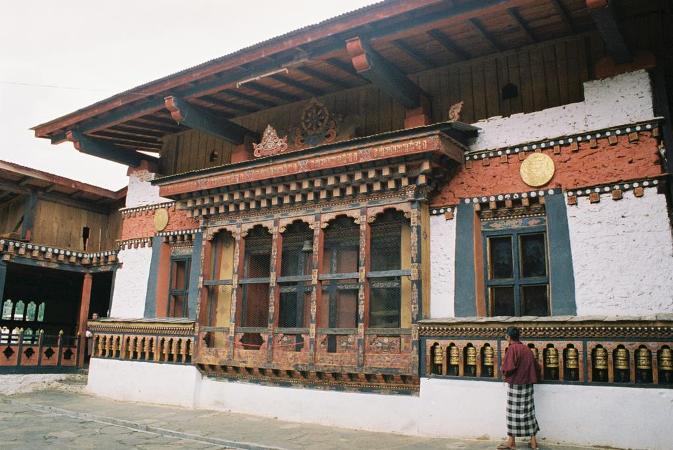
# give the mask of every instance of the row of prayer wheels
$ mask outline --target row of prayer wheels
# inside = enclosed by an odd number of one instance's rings
[[[618,345],[612,352],[612,364],[610,364],[610,351],[602,345],[596,345],[590,352],[588,368],[591,372],[592,382],[643,383],[654,383],[653,371],[656,370],[659,384],[673,384],[673,351],[669,345],[660,346],[653,358],[652,351],[643,344],[634,351],[634,370],[632,375],[630,351],[622,345]],[[460,349],[454,342],[445,347],[439,343],[435,343],[430,347],[432,362],[430,371],[434,374],[494,377],[496,358],[493,344],[486,343],[480,349],[469,343]],[[540,361],[540,350],[532,344],[528,344],[537,360],[541,362],[543,379],[548,380],[579,381],[581,368],[580,359],[580,351],[571,344],[560,350],[552,344],[547,344],[542,350],[542,360]],[[612,378],[608,375],[611,370]],[[477,358],[479,352],[481,357]]]

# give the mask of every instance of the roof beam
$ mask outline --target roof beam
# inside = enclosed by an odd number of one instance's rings
[[[257,138],[257,133],[231,121],[219,118],[211,114],[208,110],[191,105],[177,97],[169,96],[165,98],[165,105],[173,118],[176,122],[212,135],[218,137],[236,145],[244,143],[246,134]]]
[[[530,43],[534,43],[538,41],[537,40],[534,34],[526,22],[522,18],[519,13],[517,7],[507,9],[508,14],[513,20],[518,27],[523,31],[527,38]]]
[[[241,85],[245,87],[276,98],[289,102],[295,102],[301,100],[301,98],[295,95],[286,93],[270,87],[264,85],[255,81],[251,81]]]
[[[420,107],[426,94],[402,72],[387,61],[373,49],[369,45],[366,41],[359,37],[355,37],[346,41],[346,45],[347,51],[351,58],[353,66],[358,73],[363,76],[408,109],[414,109]]]
[[[478,19],[473,18],[469,21],[473,27],[481,37],[484,40],[488,42],[491,47],[497,51],[503,51],[504,49],[495,39],[492,35],[482,24]]]
[[[586,4],[592,18],[606,46],[609,53],[614,57],[617,64],[627,63],[633,61],[633,54],[626,42],[625,38],[620,29],[615,8],[615,0],[586,0]]]
[[[134,167],[139,165],[144,161],[157,162],[158,158],[142,154],[132,150],[125,149],[113,144],[97,139],[91,138],[82,134],[77,130],[70,130],[66,132],[66,139],[73,143],[74,147],[80,152],[110,160],[125,165]]]
[[[228,89],[221,92],[222,93],[250,103],[259,107],[274,107],[278,105],[278,103],[255,97],[238,91],[234,89]]]
[[[342,89],[347,89],[352,86],[348,83],[336,78],[318,71],[318,70],[308,67],[299,66],[294,69],[323,82],[327,84],[334,85]]]
[[[575,33],[575,28],[573,23],[568,13],[563,5],[557,0],[550,0],[551,4],[556,10],[560,17],[561,17],[562,21],[571,32]]]
[[[395,47],[402,51],[413,59],[418,63],[426,68],[431,68],[435,67],[434,62],[414,49],[408,44],[402,40],[396,40],[391,42]]]
[[[454,54],[463,60],[470,58],[470,54],[465,51],[458,46],[455,42],[444,33],[439,30],[435,29],[427,32],[427,34],[435,40],[450,52]]]
[[[209,103],[218,107],[225,108],[234,112],[237,113],[249,114],[257,111],[256,108],[229,101],[225,101],[215,97],[211,96],[205,96],[201,97],[198,97],[198,100],[207,103]]]
[[[320,96],[324,94],[324,90],[309,85],[292,79],[284,75],[278,74],[270,76],[270,77],[287,85],[303,91],[308,93],[314,96]]]
[[[75,207],[103,214],[109,213],[109,208],[98,200],[89,202],[72,198],[67,195],[54,192],[46,192],[42,190],[36,190],[22,186],[18,186],[14,183],[8,183],[0,180],[0,191],[10,192],[19,195],[24,195],[29,196],[34,195],[39,199]]]

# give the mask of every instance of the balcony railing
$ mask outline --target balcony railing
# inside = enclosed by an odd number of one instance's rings
[[[488,318],[460,318],[441,320],[425,320],[420,322],[421,350],[421,372],[426,376],[483,380],[501,380],[500,368],[507,345],[505,334],[507,326],[518,326],[521,331],[521,340],[530,347],[541,367],[543,383],[581,384],[673,388],[673,314],[663,314],[646,318],[569,317],[521,318],[500,317]]]
[[[194,322],[186,319],[142,319],[134,320],[112,319],[100,319],[96,321],[89,321],[88,328],[93,334],[93,347],[92,356],[98,358],[178,364],[190,364],[192,359],[194,342]]]
[[[65,335],[62,331],[58,334],[46,334],[41,330],[34,334],[29,330],[16,329],[10,332],[0,332],[0,372],[60,372],[78,369],[79,352],[78,337]]]

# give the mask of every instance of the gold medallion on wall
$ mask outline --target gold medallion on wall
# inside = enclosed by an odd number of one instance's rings
[[[154,218],[154,227],[156,232],[160,232],[164,230],[167,225],[169,220],[168,211],[166,208],[155,209]]]
[[[555,172],[555,167],[553,159],[549,156],[543,153],[533,153],[524,160],[520,168],[520,175],[523,182],[532,187],[539,187],[548,183],[552,178]]]

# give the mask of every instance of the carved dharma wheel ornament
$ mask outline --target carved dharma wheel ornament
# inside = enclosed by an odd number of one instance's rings
[[[526,158],[521,165],[520,170],[520,175],[523,182],[532,187],[539,187],[548,183],[552,178],[555,172],[555,167],[553,159],[549,156],[543,153],[533,153]]]
[[[153,222],[154,222],[154,227],[156,232],[160,232],[164,230],[168,224],[169,219],[168,210],[165,208],[161,208],[155,210]]]

